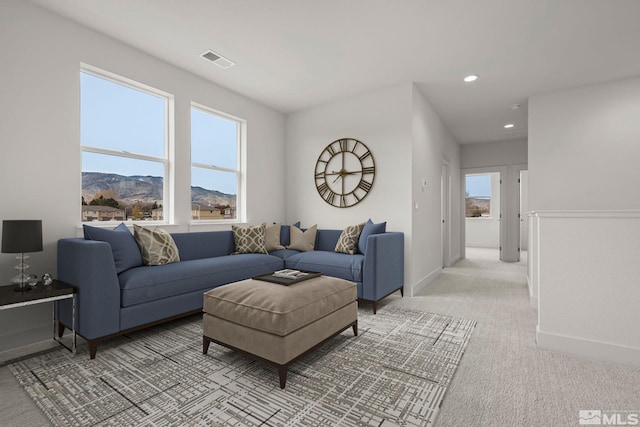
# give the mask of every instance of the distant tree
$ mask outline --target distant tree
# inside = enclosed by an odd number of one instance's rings
[[[101,195],[97,198],[95,198],[89,202],[89,205],[108,206],[116,208],[120,208],[118,201],[112,198],[103,198],[105,197]]]
[[[82,196],[81,203],[84,207],[85,206],[88,205],[85,200],[84,197],[85,196]]]
[[[153,201],[155,202],[153,203],[151,209],[158,209],[159,207],[157,203],[158,202]]]
[[[136,204],[133,208],[132,215],[135,220],[138,220],[143,218],[143,210],[141,205],[140,204]]]

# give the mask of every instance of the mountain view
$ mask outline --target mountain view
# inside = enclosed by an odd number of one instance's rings
[[[85,203],[94,205],[99,203],[90,203],[95,199],[99,199],[101,195],[104,200],[114,199],[120,208],[131,208],[136,205],[141,205],[145,207],[157,207],[163,203],[163,178],[151,176],[124,176],[116,174],[89,172],[82,172],[82,197]],[[213,190],[208,190],[201,187],[191,187],[192,203],[207,207],[222,206],[228,206],[235,207],[237,196]]]

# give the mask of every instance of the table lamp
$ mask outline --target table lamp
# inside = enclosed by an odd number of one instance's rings
[[[43,250],[42,235],[42,220],[3,220],[1,253],[20,253],[16,258],[19,262],[15,268],[21,272],[10,281],[17,286],[13,289],[16,291],[26,291],[32,289],[27,283],[28,277],[25,272],[29,267],[24,260],[30,258],[24,254],[28,252],[39,252]]]

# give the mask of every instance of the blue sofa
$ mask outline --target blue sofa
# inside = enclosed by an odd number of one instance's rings
[[[284,268],[311,270],[355,282],[359,301],[372,301],[375,315],[378,301],[399,289],[403,293],[404,275],[404,234],[397,232],[387,232],[368,236],[365,253],[352,255],[333,252],[342,230],[317,230],[314,252],[302,252],[286,249],[266,254],[231,254],[236,250],[232,231],[177,233],[172,234],[180,255],[180,262],[157,266],[122,267],[116,259],[118,255],[108,242],[75,238],[58,240],[58,279],[77,288],[76,331],[89,342],[90,358],[95,358],[98,344],[102,340],[180,317],[201,312],[203,305],[203,293],[215,287]],[[71,324],[71,301],[58,301],[58,332],[60,336]]]

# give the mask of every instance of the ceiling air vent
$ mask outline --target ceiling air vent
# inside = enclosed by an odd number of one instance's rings
[[[212,62],[218,66],[224,69],[230,68],[236,64],[232,61],[210,50],[208,50],[200,55],[200,56]]]

